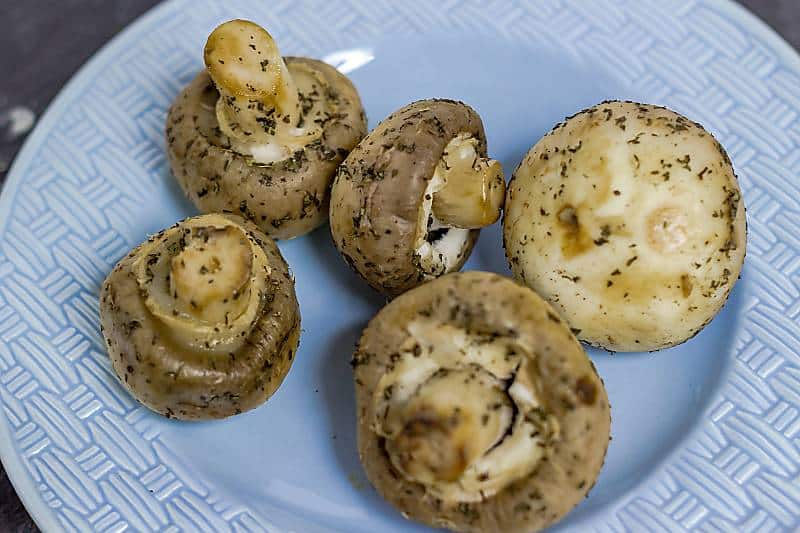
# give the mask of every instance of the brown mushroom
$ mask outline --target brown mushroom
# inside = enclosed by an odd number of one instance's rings
[[[238,214],[258,225],[261,230],[275,238],[286,239],[307,233],[325,221],[329,202],[329,189],[337,166],[366,133],[366,118],[357,92],[350,81],[334,68],[318,60],[296,57],[281,57],[274,41],[266,30],[249,21],[235,20],[219,25],[209,37],[204,54],[206,68],[179,95],[169,110],[166,131],[169,159],[173,173],[189,199],[203,212],[229,212]]]
[[[375,289],[393,296],[443,274],[460,269],[469,256],[479,233],[479,228],[492,224],[499,218],[504,198],[505,184],[500,163],[487,158],[485,134],[480,117],[473,109],[463,103],[449,100],[423,100],[409,105],[390,115],[355,148],[340,167],[332,189],[330,216],[331,230],[335,243],[347,262]]]
[[[368,477],[379,493],[406,517],[435,527],[474,532],[533,532],[557,522],[588,494],[602,466],[610,437],[610,411],[605,388],[582,347],[550,306],[531,290],[499,275],[482,272],[452,273],[400,295],[376,314],[364,331],[353,359],[357,407],[358,451]]]
[[[268,399],[280,385],[291,366],[300,337],[300,315],[294,287],[287,265],[274,242],[251,223],[232,215],[210,214],[187,219],[152,237],[133,250],[117,264],[102,286],[100,304],[102,330],[113,366],[122,384],[144,405],[165,416],[183,419],[203,419],[227,417],[256,407]]]

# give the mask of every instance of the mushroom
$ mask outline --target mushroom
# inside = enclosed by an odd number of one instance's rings
[[[516,170],[509,185],[504,222],[504,245],[514,276],[531,287],[557,308],[581,340],[614,351],[656,350],[678,344],[698,333],[721,309],[740,274],[745,255],[746,227],[744,204],[731,161],[719,143],[702,126],[666,108],[631,102],[605,102],[567,119],[534,145]]]
[[[400,295],[376,314],[364,331],[353,359],[357,409],[358,452],[368,477],[379,493],[406,517],[436,527],[475,532],[528,532],[541,529],[559,520],[587,495],[602,467],[610,436],[610,412],[605,387],[580,344],[550,306],[531,290],[499,275],[482,272],[451,273]]]
[[[166,134],[171,168],[185,194],[202,212],[233,212],[251,221],[273,238],[288,239],[307,233],[325,221],[329,202],[329,188],[337,166],[366,133],[366,118],[357,92],[349,80],[334,68],[320,61],[298,57],[281,57],[274,41],[268,32],[253,22],[235,19],[218,26],[207,39],[204,54],[206,68],[178,96],[168,112]]]
[[[331,192],[330,226],[335,243],[347,262],[374,288],[392,297],[433,278],[460,269],[471,253],[481,227],[492,224],[499,218],[505,194],[505,183],[501,164],[486,157],[486,143],[483,125],[477,113],[466,104],[449,100],[422,100],[401,108],[383,121],[353,150],[338,170]]]
[[[186,219],[152,237],[134,249],[116,265],[103,284],[100,299],[101,327],[110,359],[122,384],[145,406],[168,417],[183,419],[222,418],[257,407],[273,394],[288,372],[298,345],[300,333],[300,315],[292,278],[287,265],[274,242],[251,223],[233,215],[210,214]]]

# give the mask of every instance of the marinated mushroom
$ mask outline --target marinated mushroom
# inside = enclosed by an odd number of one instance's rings
[[[460,269],[469,256],[479,233],[479,228],[492,224],[499,218],[505,195],[505,184],[501,163],[487,158],[485,134],[480,117],[473,109],[462,103],[449,100],[422,100],[409,105],[393,113],[374,129],[350,154],[339,168],[331,193],[330,224],[334,242],[348,263],[375,289],[393,296],[443,274]]]
[[[298,57],[281,57],[276,44],[268,32],[253,22],[235,19],[218,26],[209,37],[204,50],[205,68],[178,96],[168,113],[166,132],[171,169],[186,194],[202,212],[233,212],[251,221],[273,238],[288,239],[308,232],[326,221],[329,202],[329,189],[337,166],[366,133],[366,118],[356,89],[346,77],[334,68],[318,60]]]
[[[227,417],[257,407],[273,394],[288,372],[298,345],[300,333],[300,315],[292,278],[287,265],[274,242],[251,223],[233,215],[210,214],[186,219],[152,237],[134,249],[116,265],[103,284],[100,299],[101,327],[113,366],[122,384],[145,406],[168,417],[183,419],[206,419]]]
[[[534,532],[559,520],[587,495],[602,466],[610,436],[610,412],[605,387],[580,344],[552,308],[530,289],[498,275],[481,272],[452,273],[400,295],[380,311],[366,327],[353,358],[357,408],[358,450],[368,477],[379,493],[406,517],[436,527],[475,532]]]
[[[732,164],[723,148],[702,126],[666,108],[630,102],[606,102],[575,115],[555,128],[528,151],[509,184],[504,222],[504,244],[513,274],[554,305],[582,340],[615,351],[655,350],[675,345],[698,333],[721,309],[740,274],[745,255],[746,227],[744,203]]]

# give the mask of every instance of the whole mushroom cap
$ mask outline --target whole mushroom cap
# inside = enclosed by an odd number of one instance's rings
[[[113,367],[124,387],[145,406],[167,417],[191,420],[223,418],[249,410],[262,404],[277,390],[292,364],[300,337],[300,313],[289,269],[275,243],[254,225],[236,216],[212,214],[187,219],[152,237],[134,249],[115,266],[102,285],[100,299],[101,328]]]
[[[567,119],[534,145],[516,170],[508,187],[504,224],[504,245],[515,277],[533,288],[557,309],[580,339],[613,351],[657,350],[678,344],[698,333],[721,309],[740,274],[746,250],[746,224],[743,198],[730,160],[721,145],[702,126],[666,108],[637,102],[604,102]]]
[[[394,296],[442,274],[460,269],[469,256],[479,233],[479,229],[450,226],[433,218],[432,209],[436,208],[432,182],[448,146],[455,139],[469,139],[475,160],[486,160],[486,139],[482,123],[477,113],[466,104],[450,100],[435,99],[415,102],[400,109],[385,119],[352,151],[339,168],[331,193],[330,225],[334,241],[346,261],[374,288],[390,296]],[[418,250],[420,234],[424,236],[436,253],[449,256],[438,264],[426,265]],[[502,169],[497,165],[492,169],[495,178],[487,195],[503,188]],[[478,225],[490,224],[500,213],[496,206],[497,215],[482,222]]]
[[[253,222],[264,232],[276,239],[288,239],[307,233],[326,221],[328,211],[330,185],[339,164],[366,133],[366,119],[357,91],[348,78],[329,65],[317,60],[298,57],[284,57],[286,72],[296,78],[314,79],[313,89],[299,86],[300,127],[321,128],[321,133],[314,139],[285,157],[266,163],[261,163],[251,155],[237,152],[238,145],[223,132],[218,121],[217,104],[221,96],[208,71],[204,70],[179,94],[168,112],[166,134],[171,169],[188,198],[203,212],[232,212]],[[271,131],[284,124],[275,124],[271,115],[256,116],[257,125]],[[321,102],[326,111],[318,116],[307,117],[308,123],[303,123],[304,113],[312,110],[316,102]],[[256,112],[262,104],[255,98],[261,94],[255,92],[250,104]],[[273,67],[264,66],[266,73]],[[267,33],[264,39],[272,43]]]
[[[353,358],[357,410],[358,450],[368,478],[382,496],[408,518],[433,526],[472,532],[535,532],[557,521],[585,497],[602,467],[610,436],[610,411],[605,389],[585,351],[549,305],[529,289],[499,275],[482,272],[452,273],[402,294],[382,309],[365,328]]]

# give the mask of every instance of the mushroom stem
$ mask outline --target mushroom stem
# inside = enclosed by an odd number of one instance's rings
[[[513,422],[513,410],[510,399],[502,388],[502,382],[486,370],[477,366],[461,369],[441,368],[416,388],[413,395],[404,405],[389,407],[386,418],[394,418],[402,428],[395,434],[388,436],[386,444],[387,452],[395,467],[408,478],[428,486],[443,483],[458,482],[470,466],[501,440]]]
[[[188,315],[210,323],[222,322],[227,315],[238,316],[247,298],[239,298],[251,276],[252,258],[249,243],[233,226],[223,229],[203,228],[192,235],[183,250],[171,258],[170,269],[170,288],[177,308]]]
[[[300,117],[299,97],[297,87],[282,58],[274,40],[266,30],[253,22],[238,19],[221,24],[209,36],[204,51],[205,65],[220,94],[217,104],[217,116],[220,128],[227,136],[243,142],[269,142],[279,129],[294,128]]]
[[[452,227],[468,229],[475,229],[491,225],[499,219],[505,196],[505,182],[502,166],[498,161],[478,156],[476,138],[469,136],[459,135],[448,143],[436,170],[444,183],[441,189],[434,193],[432,205],[433,214],[442,223]]]

